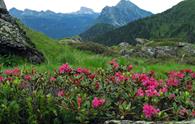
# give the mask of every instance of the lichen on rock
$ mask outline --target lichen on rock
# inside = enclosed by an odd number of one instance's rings
[[[44,57],[43,54],[36,50],[35,46],[31,41],[26,35],[26,34],[20,27],[16,22],[16,19],[10,16],[7,10],[3,0],[1,0],[0,3],[0,55],[14,55],[21,56],[27,59],[32,63],[35,64],[39,64],[43,62],[44,61]]]

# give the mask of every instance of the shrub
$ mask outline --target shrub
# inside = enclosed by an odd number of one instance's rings
[[[110,55],[114,55],[114,51],[111,50],[107,47],[103,45],[91,42],[87,42],[83,43],[69,43],[69,45],[75,48],[80,50],[89,51],[97,54]]]
[[[51,73],[50,72],[44,73],[40,73],[33,69],[31,70],[21,70],[17,68],[1,72],[0,77],[0,123],[68,123],[76,123],[80,122],[85,123],[96,123],[111,119],[145,120],[167,121],[180,120],[186,120],[194,118],[195,114],[195,72],[189,69],[178,71],[172,71],[166,74],[167,75],[166,79],[157,79],[155,72],[152,71],[147,73],[135,73],[132,65],[124,66],[119,65],[115,60],[112,60],[109,67],[105,70],[99,69],[93,72],[85,68],[72,69],[68,64],[64,64],[57,70]]]

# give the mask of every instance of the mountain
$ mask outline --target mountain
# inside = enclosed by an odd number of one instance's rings
[[[73,14],[90,14],[88,15],[92,14],[96,14],[92,9],[85,7],[81,7],[79,11],[78,11]]]
[[[113,45],[118,44],[121,42],[128,42],[132,44],[136,43],[135,38],[155,39],[174,38],[175,38],[181,41],[195,43],[195,0],[185,0],[168,10],[162,13],[149,17],[132,22],[127,25],[112,31],[96,37],[92,39],[95,43],[96,42],[108,45]]]
[[[96,24],[94,25],[84,32],[80,34],[80,35],[83,40],[84,41],[88,41],[92,40],[96,37],[97,37],[105,33],[109,32],[117,27],[119,27],[125,25],[130,22],[146,17],[151,16],[152,14],[152,13],[141,9],[137,6],[128,0],[121,0],[116,6],[110,7],[105,7],[100,14],[100,15],[96,20]]]
[[[31,41],[26,35],[26,32],[22,29],[21,28],[13,17],[10,16],[7,10],[3,0],[1,0],[0,3],[0,43],[0,55],[4,57],[14,56],[17,56],[25,58],[31,62],[35,64],[39,64],[44,61],[44,57],[42,53],[37,50],[35,46]]]
[[[69,37],[80,34],[82,32],[86,30],[91,26],[95,23],[94,22],[98,16],[99,14],[94,12],[90,9],[82,7],[79,11],[72,13],[62,14],[64,13],[56,13],[49,10],[47,11],[37,11],[26,9],[23,11],[19,10],[15,8],[10,9],[9,11],[11,15],[19,19],[23,23],[34,30],[42,32],[50,37],[55,38],[60,38]]]
[[[152,13],[141,9],[133,3],[128,0],[121,0],[116,6],[110,7],[106,6],[102,11],[100,15],[97,19],[96,22],[99,23],[103,23],[110,24],[117,27],[125,25],[128,23],[136,20],[142,18],[152,15]]]

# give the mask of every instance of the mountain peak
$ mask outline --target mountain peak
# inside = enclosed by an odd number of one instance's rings
[[[92,9],[85,7],[81,7],[79,11],[75,12],[75,14],[95,14],[95,13]]]
[[[121,0],[116,6],[108,7],[106,6],[102,11],[100,16],[98,17],[97,22],[98,23],[104,23],[113,25],[117,27],[119,27],[125,25],[130,22],[152,15],[153,14],[140,8],[133,3],[129,0]]]
[[[124,7],[122,8],[127,7],[138,7],[136,5],[129,0],[122,0],[115,6],[120,7]]]

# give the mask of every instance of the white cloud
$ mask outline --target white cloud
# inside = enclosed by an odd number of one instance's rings
[[[62,12],[64,13],[71,12],[79,10],[80,7],[83,6],[91,8],[98,12],[100,12],[104,6],[105,7],[106,5],[111,6],[113,6],[117,4],[119,1],[120,0],[5,0],[5,2],[7,6],[8,9],[15,7],[19,9],[23,9],[27,8],[35,10],[51,10],[57,12]],[[183,0],[130,0],[134,3],[140,7],[146,10],[150,11],[154,13],[158,13],[166,10],[170,8],[174,5],[175,5],[181,1]]]

